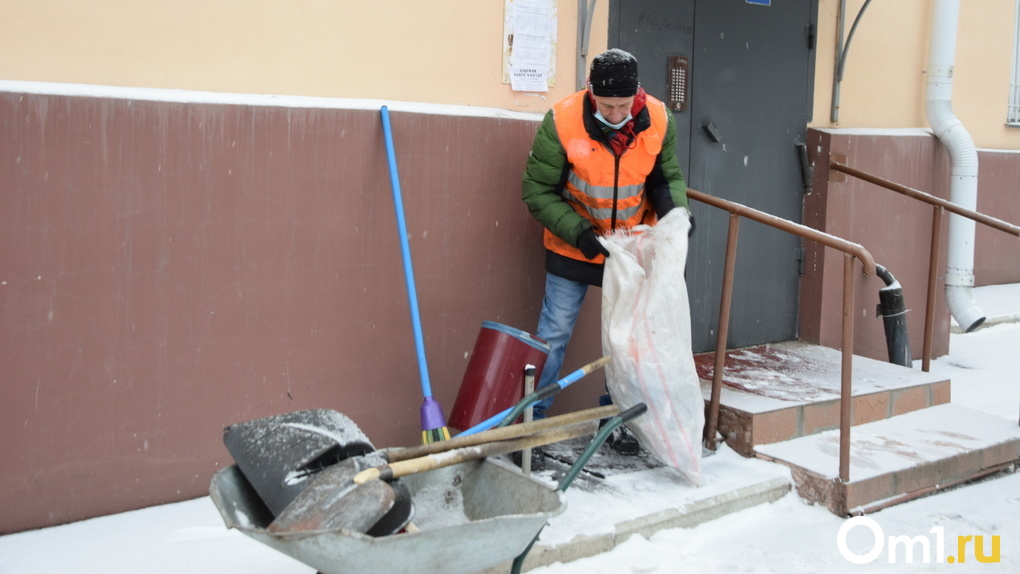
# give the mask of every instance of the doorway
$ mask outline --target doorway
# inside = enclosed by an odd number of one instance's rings
[[[638,58],[642,85],[652,95],[671,105],[678,130],[677,155],[689,187],[800,223],[804,188],[800,159],[813,97],[814,35],[817,19],[817,0],[618,0],[610,4],[609,44],[632,53]],[[737,347],[795,339],[797,335],[798,290],[802,256],[801,238],[748,220],[741,219],[728,346]],[[692,338],[695,353],[712,350],[715,343],[728,223],[727,212],[691,201],[696,228],[692,237],[686,272],[692,315]]]

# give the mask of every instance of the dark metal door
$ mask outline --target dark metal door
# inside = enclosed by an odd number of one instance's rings
[[[678,157],[691,188],[797,222],[801,221],[804,186],[797,144],[803,144],[811,110],[813,62],[813,37],[817,0],[627,0],[611,4],[609,44],[631,52],[639,59],[641,80],[648,93],[673,104],[678,128]],[[796,339],[801,239],[748,220],[741,220],[729,339],[730,347]],[[696,224],[688,261],[687,278],[692,310],[693,345],[696,352],[714,349],[728,224],[728,213],[691,201]],[[670,88],[669,79],[685,81],[686,95]]]

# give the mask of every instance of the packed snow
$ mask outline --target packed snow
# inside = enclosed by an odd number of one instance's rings
[[[648,539],[635,535],[612,550],[597,556],[531,570],[536,574],[719,572],[778,573],[809,573],[1020,572],[1020,474],[1000,474],[990,478],[847,521],[823,508],[809,505],[792,492],[773,503],[760,505],[692,527],[662,530]],[[74,573],[79,574],[189,573],[312,574],[315,570],[235,531],[227,529],[209,497],[0,537],[0,574]],[[950,354],[932,362],[932,371],[952,378],[952,401],[1017,423],[1020,405],[1020,322],[1008,321],[982,328],[970,334],[951,334]],[[975,298],[988,314],[1014,315],[1020,312],[1020,285],[975,288]],[[583,509],[597,532],[600,521],[615,524],[618,510],[609,505],[595,506],[599,499],[568,495],[568,505],[594,505]],[[724,448],[716,457],[739,457]],[[966,543],[965,554],[960,553],[960,540]]]

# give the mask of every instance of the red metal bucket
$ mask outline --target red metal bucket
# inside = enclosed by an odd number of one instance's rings
[[[535,382],[537,383],[551,347],[548,343],[526,332],[493,321],[483,321],[481,328],[456,400],[448,420],[448,426],[460,430],[465,430],[518,403],[523,396],[524,367],[529,364],[536,366]]]

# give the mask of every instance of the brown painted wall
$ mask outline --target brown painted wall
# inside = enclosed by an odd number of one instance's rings
[[[809,130],[809,146],[816,154],[813,193],[805,198],[805,224],[861,244],[901,282],[908,310],[908,322],[914,359],[921,357],[932,216],[932,208],[891,191],[826,168],[832,155],[842,155],[847,165],[948,200],[950,163],[948,154],[935,137],[919,131],[910,135],[859,134]],[[843,258],[838,253],[809,245],[801,291],[800,338],[835,348],[840,348]],[[978,210],[1015,224],[1020,223],[1020,206],[1015,189],[1020,161],[1020,154],[983,151],[979,154]],[[976,241],[975,274],[977,285],[1020,282],[1020,247],[1014,237],[979,225]],[[885,285],[879,278],[855,276],[855,354],[888,360],[882,320],[876,317],[877,291]],[[950,318],[944,299],[944,268],[948,220],[943,218],[934,330],[933,353],[936,357],[948,353]]]
[[[379,111],[192,104],[0,93],[0,301],[2,305],[0,404],[0,534],[205,495],[212,472],[231,461],[221,441],[222,428],[230,423],[306,408],[333,408],[353,418],[378,447],[419,443],[421,393]],[[449,414],[482,321],[491,319],[529,331],[536,325],[544,278],[540,230],[519,199],[520,176],[537,121],[447,116],[391,111],[431,380],[436,398]],[[570,369],[599,356],[596,296],[580,325],[589,331],[567,355]],[[559,410],[592,405],[602,383],[594,376],[590,386],[577,385],[556,405]]]
[[[220,439],[226,424],[307,408],[334,408],[353,418],[379,448],[419,442],[419,381],[379,111],[184,103],[0,93],[0,438],[0,534],[206,495],[211,473],[231,461]],[[545,279],[539,228],[518,198],[521,173],[537,121],[391,112],[431,379],[436,398],[449,414],[483,319],[533,330]],[[919,356],[929,212],[862,183],[828,183],[826,170],[819,168],[804,210],[807,224],[862,243],[905,284],[915,356]],[[822,167],[829,149],[848,155],[850,164],[939,195],[949,163],[930,137],[862,137],[810,131],[812,157]],[[838,347],[842,260],[809,247],[800,308],[802,338]],[[982,154],[979,208],[1015,222],[1016,154]],[[880,279],[857,277],[857,353],[884,359],[884,337],[874,313]],[[575,368],[599,356],[599,291],[590,294],[565,368]],[[602,391],[603,376],[593,375],[563,392],[555,407],[559,412],[591,406]],[[1020,281],[1015,249],[986,270],[985,244],[979,232],[978,276]],[[948,315],[940,305],[935,353],[944,354],[948,338]]]
[[[877,263],[886,267],[903,286],[913,357],[921,357],[932,213],[931,208],[875,185],[827,169],[831,155],[842,155],[847,165],[943,198],[948,196],[948,159],[934,137],[922,135],[885,136],[881,135],[852,135],[808,130],[809,149],[817,151],[813,193],[805,198],[805,224],[858,243],[870,252]],[[840,349],[842,317],[843,261],[841,253],[808,244],[799,318],[801,339]],[[859,263],[855,267],[854,354],[888,361],[883,322],[877,317],[878,291],[886,284],[876,276],[862,276]],[[932,354],[940,357],[948,351],[949,317],[942,294],[943,285],[940,278],[937,288],[938,297]],[[944,266],[944,230],[941,260]]]
[[[1017,185],[1020,180],[1020,153],[982,150],[979,154],[978,211],[1016,225],[1020,225],[1020,190]],[[982,225],[977,225],[975,240],[975,285],[994,285],[1020,282],[1020,242],[1016,237]]]

